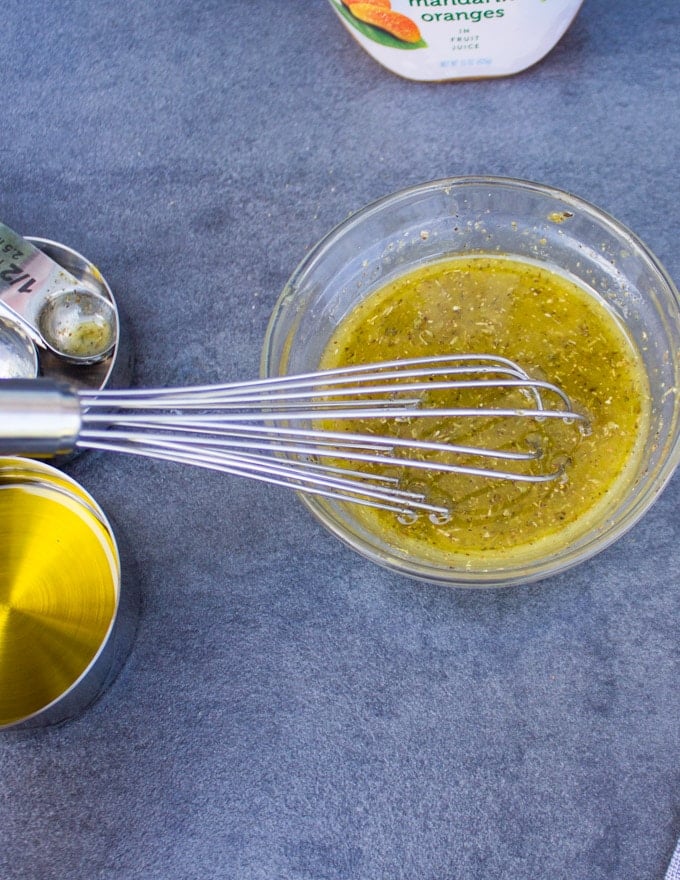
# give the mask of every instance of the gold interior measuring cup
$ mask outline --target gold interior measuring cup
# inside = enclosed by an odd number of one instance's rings
[[[61,722],[79,713],[110,683],[125,659],[134,635],[134,603],[121,600],[121,564],[118,548],[109,522],[93,498],[73,480],[46,464],[18,458],[0,458],[0,729],[36,726]]]

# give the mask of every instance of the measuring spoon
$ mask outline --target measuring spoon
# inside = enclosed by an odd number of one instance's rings
[[[32,337],[25,331],[23,327],[12,318],[5,318],[0,315],[0,379],[27,378],[36,378],[38,371],[38,356]]]
[[[94,364],[106,358],[115,345],[117,326],[116,310],[111,302],[101,295],[85,287],[79,287],[55,292],[46,299],[37,315],[36,326],[0,298],[0,311],[18,324],[39,348],[46,349],[72,364]]]

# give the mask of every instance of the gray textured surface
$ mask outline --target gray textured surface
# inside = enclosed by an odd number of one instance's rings
[[[529,587],[486,593],[454,591],[408,581],[374,567],[335,541],[285,491],[155,463],[89,454],[68,468],[99,500],[133,548],[144,606],[133,654],[118,680],[96,705],[68,726],[0,740],[0,876],[5,880],[234,878],[252,880],[637,880],[662,877],[680,831],[678,624],[680,617],[680,480],[676,477],[651,513],[617,545],[566,575]],[[409,184],[444,176],[485,172],[539,180],[583,195],[631,226],[679,279],[678,234],[679,4],[588,0],[562,42],[540,65],[512,79],[450,84],[412,84],[383,71],[348,37],[324,0],[103,3],[10,0],[3,5],[0,51],[3,69],[0,217],[20,232],[61,240],[98,262],[130,320],[137,358],[135,384],[178,383],[255,376],[268,315],[283,284],[307,249],[330,227],[367,202]]]

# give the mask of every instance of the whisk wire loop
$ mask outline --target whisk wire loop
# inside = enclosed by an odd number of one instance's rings
[[[471,419],[490,424],[498,420],[510,421],[511,426],[556,420],[585,429],[587,418],[574,410],[568,394],[552,383],[532,377],[515,362],[498,355],[465,354],[402,359],[249,381],[179,388],[58,391],[72,426],[74,399],[80,415],[74,447],[131,454],[186,464],[291,487],[301,492],[402,512],[420,510],[435,515],[446,515],[447,507],[407,488],[401,476],[409,471],[433,471],[464,476],[539,483],[554,480],[564,472],[560,465],[540,472],[531,464],[541,459],[542,449],[531,440],[531,430],[517,430],[523,446],[505,438],[497,445],[456,442],[457,429]],[[9,397],[0,393],[0,411]],[[0,441],[12,434],[0,430]],[[478,437],[476,428],[466,434]]]

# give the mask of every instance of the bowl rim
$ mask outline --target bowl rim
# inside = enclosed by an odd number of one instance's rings
[[[558,557],[552,555],[522,563],[511,563],[512,568],[474,569],[436,567],[413,560],[396,557],[375,546],[367,546],[328,515],[322,501],[303,493],[297,493],[303,504],[330,532],[361,555],[394,572],[424,581],[456,587],[485,588],[526,584],[558,575],[596,555],[617,541],[636,524],[656,501],[680,464],[680,419],[676,419],[674,436],[664,459],[659,464],[656,475],[636,498],[628,511],[601,535],[586,534],[587,540],[575,552],[561,551]],[[376,199],[354,212],[330,229],[309,251],[299,263],[285,284],[273,307],[264,338],[259,372],[264,378],[278,373],[272,373],[272,348],[281,316],[294,299],[294,293],[300,282],[338,241],[355,226],[396,204],[403,203],[414,197],[448,189],[485,186],[528,191],[590,215],[607,231],[639,253],[657,275],[666,296],[673,305],[680,321],[680,294],[672,278],[656,255],[632,230],[609,213],[586,199],[556,187],[520,178],[488,175],[470,175],[441,178],[409,186]],[[517,571],[520,564],[525,570]],[[676,388],[676,413],[678,401]]]

